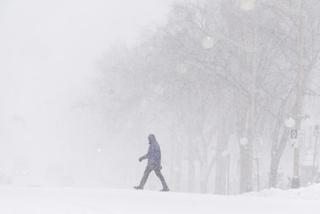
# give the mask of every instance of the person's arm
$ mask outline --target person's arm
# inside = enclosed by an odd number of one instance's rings
[[[150,145],[148,150],[147,154],[146,154],[139,158],[139,160],[140,162],[144,160],[149,158],[151,151],[151,145]]]
[[[142,160],[143,162],[143,160],[148,158],[148,154],[145,155],[139,158],[140,163]]]

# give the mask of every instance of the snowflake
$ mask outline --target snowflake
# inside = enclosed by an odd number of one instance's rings
[[[160,85],[159,85],[154,88],[154,92],[159,95],[162,95],[164,92],[164,88]]]
[[[187,72],[187,68],[185,64],[181,63],[182,64],[178,64],[176,67],[176,69],[177,73],[182,74],[183,74]]]
[[[208,36],[207,36],[203,38],[202,43],[202,47],[205,49],[211,49],[213,47],[214,43],[214,41],[212,37]]]
[[[240,2],[240,6],[241,10],[248,11],[253,10],[255,7],[255,2],[257,1],[253,0],[241,0]]]
[[[246,146],[248,143],[248,139],[245,137],[244,137],[240,139],[240,143],[242,146]]]
[[[285,122],[286,127],[291,128],[293,128],[295,125],[295,120],[294,119],[290,117],[291,118],[288,118]]]
[[[230,154],[228,150],[226,150],[222,152],[222,157],[226,157]]]

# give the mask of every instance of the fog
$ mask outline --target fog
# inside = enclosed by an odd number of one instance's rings
[[[101,0],[83,1],[68,0],[62,1],[12,0],[0,2],[0,184],[16,186],[51,186],[96,187],[150,189],[158,189],[160,179],[164,191],[196,192],[222,194],[237,194],[272,188],[286,189],[304,187],[320,182],[320,127],[319,109],[320,83],[319,71],[320,41],[320,3],[316,0],[199,0],[181,1],[175,0],[105,1]],[[144,187],[148,175],[153,171],[152,175]]]
[[[71,182],[77,185],[95,185],[99,183],[93,169],[99,164],[104,166],[106,170],[113,170],[107,178],[115,182],[123,174],[115,172],[113,159],[121,153],[114,153],[120,149],[109,146],[108,152],[103,154],[104,158],[99,160],[99,145],[106,141],[106,137],[103,132],[103,124],[92,110],[95,90],[95,83],[99,69],[98,63],[108,47],[116,43],[120,43],[130,46],[136,44],[143,29],[165,21],[165,16],[169,9],[170,1],[145,0],[133,1],[128,0],[112,1],[94,0],[88,1],[80,0],[60,0],[54,1],[32,0],[27,1],[19,0],[0,0],[0,95],[1,99],[0,116],[0,171],[3,177],[8,175],[14,185],[58,185],[64,182]],[[76,182],[70,181],[71,177],[77,177]],[[88,150],[88,145],[92,145],[92,151]]]

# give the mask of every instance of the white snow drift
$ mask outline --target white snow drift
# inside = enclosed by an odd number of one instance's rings
[[[287,191],[271,190],[239,196],[223,196],[192,194],[176,193],[171,192],[167,193],[146,191],[124,190],[96,189],[81,189],[65,188],[61,189],[39,188],[14,188],[6,187],[0,188],[0,213],[3,214],[133,214],[137,213],[142,214],[177,214],[181,213],[186,214],[213,214],[284,214],[288,213],[293,214],[303,213],[312,214],[320,213],[319,199],[320,191],[320,186],[314,186],[304,189]]]

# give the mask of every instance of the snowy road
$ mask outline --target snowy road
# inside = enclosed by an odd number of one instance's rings
[[[297,213],[314,214],[320,214],[320,200],[316,199],[306,199],[281,197],[259,196],[219,196],[207,195],[157,192],[126,190],[92,189],[70,189],[72,188],[58,189],[28,188],[0,188],[0,213],[3,214],[137,214],[135,213],[144,214],[208,214],[272,214],[299,214]]]

